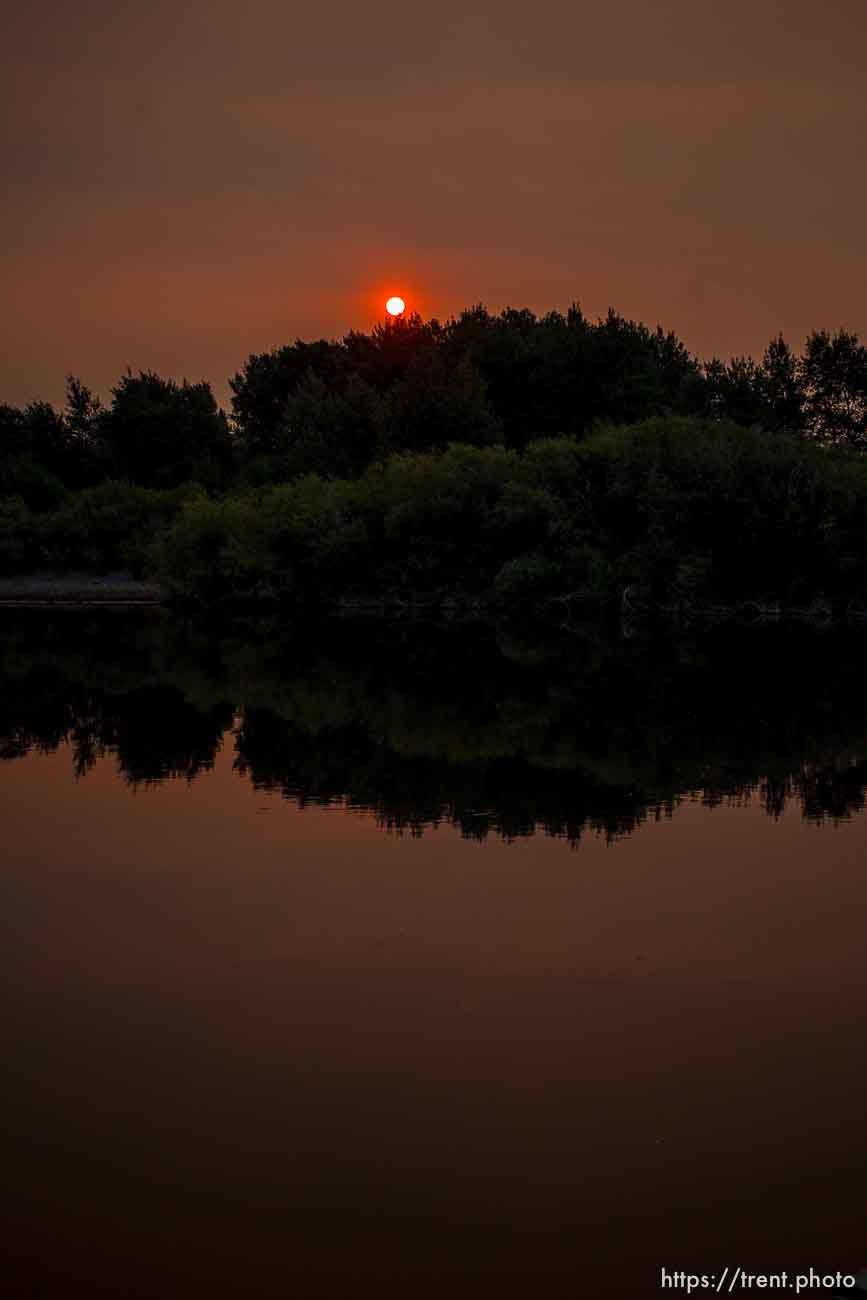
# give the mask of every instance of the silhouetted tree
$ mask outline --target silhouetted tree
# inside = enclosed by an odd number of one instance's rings
[[[311,369],[294,393],[287,397],[274,439],[277,462],[282,478],[308,473],[347,478],[358,477],[380,451],[384,418],[383,401],[371,386],[353,372],[344,383],[329,386],[319,373]]]
[[[114,400],[101,421],[101,430],[113,476],[144,486],[168,488],[193,480],[214,488],[223,481],[231,464],[232,447],[228,425],[207,383],[178,383],[144,371],[135,376],[129,372],[112,391]]]
[[[312,372],[330,388],[345,378],[348,370],[345,353],[340,344],[324,340],[308,343],[298,340],[294,344],[249,357],[243,369],[230,379],[232,414],[244,451],[249,455],[268,455],[278,452],[281,446],[281,426],[287,401],[293,395]]]
[[[808,338],[797,370],[804,393],[805,424],[810,435],[822,441],[845,442],[860,449],[867,447],[867,348],[859,343],[858,335],[842,330],[832,335],[823,330],[812,333]]]
[[[630,423],[660,414],[672,407],[694,365],[687,351],[673,335],[654,334],[643,324],[624,318],[610,309],[607,317],[593,328],[590,335],[589,360],[591,375],[587,425],[603,419],[618,423]]]
[[[390,318],[374,327],[370,334],[352,331],[344,337],[343,344],[347,367],[380,392],[385,392],[404,377],[421,354],[434,349],[441,334],[441,327],[435,319],[425,323],[418,313],[410,313],[405,316]]]
[[[538,319],[531,311],[509,309],[494,317],[480,305],[467,310],[444,327],[443,348],[451,366],[466,358],[478,370],[486,384],[490,402],[503,427],[506,446],[521,448],[532,438],[567,433],[581,438],[600,418],[626,422],[673,409],[682,409],[689,395],[689,383],[698,377],[698,365],[674,334],[650,330],[611,311],[597,324],[590,323],[575,303],[564,316],[556,311]]]
[[[797,358],[780,333],[770,342],[763,356],[762,365],[765,393],[765,411],[763,417],[764,426],[772,431],[802,432],[804,428],[804,395],[803,386],[799,375]]]
[[[61,415],[48,403],[35,402],[23,409],[7,406],[0,407],[0,494],[19,497],[31,508],[37,510],[50,509],[58,503],[64,492],[64,479],[69,467],[66,429]]]
[[[261,488],[306,474],[354,479],[390,454],[441,449],[453,442],[523,451],[536,439],[567,438],[581,444],[602,425],[624,426],[669,416],[784,433],[808,434],[815,441],[867,448],[867,350],[853,333],[818,331],[808,337],[802,356],[796,356],[781,335],[771,340],[760,361],[742,356],[700,363],[674,334],[627,319],[612,310],[593,323],[575,303],[564,313],[508,308],[495,315],[479,304],[442,324],[413,314],[381,322],[369,332],[350,331],[341,341],[302,341],[251,357],[232,379],[232,421],[218,409],[209,385],[166,380],[151,372],[127,373],[113,390],[108,410],[78,377],[68,378],[65,410],[37,401],[23,408],[0,406],[0,494],[18,503],[4,506],[5,536],[10,539],[21,508],[37,515],[58,508],[65,494],[120,479],[141,487],[167,489],[197,482],[209,490]],[[570,530],[559,517],[552,525],[561,538]]]
[[[773,432],[802,432],[804,428],[804,392],[797,359],[782,336],[778,334],[768,345],[759,364],[751,357],[733,357],[727,364],[716,357],[702,366],[703,386],[693,388],[691,400],[672,407],[687,413],[699,413],[720,420],[726,420],[745,427],[758,426]]]
[[[69,376],[67,380],[66,406],[63,414],[72,469],[71,476],[74,486],[79,487],[95,483],[104,477],[108,467],[102,433],[103,408],[100,400],[78,377]]]
[[[451,441],[477,446],[487,446],[502,440],[502,427],[488,399],[484,382],[478,372],[465,359],[448,368],[442,358],[430,349],[425,349],[416,356],[403,379],[396,383],[388,395],[384,409],[384,448],[386,452],[442,449]]]
[[[704,371],[707,384],[706,399],[707,413],[718,419],[731,421],[745,427],[765,425],[768,409],[764,370],[751,357],[734,357],[727,363],[715,358],[705,364]]]
[[[531,436],[564,430],[560,421],[564,407],[569,404],[572,386],[569,367],[546,366],[549,378],[553,370],[559,370],[561,383],[552,388],[544,373],[537,318],[532,312],[509,309],[494,317],[480,304],[463,312],[444,327],[443,346],[447,365],[453,367],[466,360],[482,376],[492,408],[502,424],[506,446],[521,447]],[[553,344],[565,342],[557,338],[559,319],[551,319],[547,350],[550,356]]]

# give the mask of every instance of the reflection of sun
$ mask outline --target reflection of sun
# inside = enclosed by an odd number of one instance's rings
[[[405,302],[400,296],[393,296],[388,299],[386,303],[386,310],[392,316],[400,316],[405,310]]]

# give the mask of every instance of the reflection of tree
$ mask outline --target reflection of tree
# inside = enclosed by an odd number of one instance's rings
[[[767,778],[760,785],[760,798],[762,806],[769,815],[775,818],[780,818],[793,794],[793,784],[791,778]]]
[[[157,621],[70,615],[55,620],[49,616],[6,618],[0,645],[0,758],[24,757],[29,752],[51,752],[68,742],[76,775],[84,776],[102,756],[115,754],[124,777],[131,783],[149,783],[180,775],[189,779],[211,766],[223,733],[233,714],[217,692],[200,705],[191,701],[182,685],[157,679],[175,675],[177,667],[171,665],[174,630]],[[198,675],[193,668],[192,682],[206,678],[209,660],[203,658]]]
[[[189,780],[211,767],[223,732],[231,723],[231,709],[215,707],[203,712],[190,703],[175,686],[150,686],[125,698],[123,709],[111,720],[112,729],[105,741],[116,751],[121,769],[130,783],[152,783],[171,777],[183,777]]]
[[[37,667],[23,678],[17,678],[11,683],[4,680],[0,695],[0,757],[7,759],[22,757],[32,750],[39,752],[52,752],[67,738],[73,723],[73,713],[69,699],[69,683],[57,680],[54,675]]]
[[[41,717],[10,728],[0,747],[0,756],[7,758],[23,757],[31,750],[46,752],[55,750],[64,742],[70,743],[76,776],[85,776],[104,755],[115,754],[126,780],[131,784],[149,784],[176,777],[192,778],[211,767],[223,733],[231,721],[231,711],[217,708],[203,712],[192,706],[175,687],[148,687],[119,696],[92,691],[80,694],[71,687],[69,700],[54,700],[53,717],[44,706]]]
[[[648,813],[637,795],[602,787],[584,772],[539,769],[522,756],[468,760],[397,753],[358,726],[331,728],[310,734],[264,709],[247,709],[237,737],[236,770],[248,776],[258,788],[280,791],[300,804],[342,802],[374,812],[382,828],[415,834],[444,822],[457,826],[465,836],[482,840],[492,831],[510,839],[543,830],[577,842],[586,827],[614,836],[630,832]]]
[[[844,820],[865,807],[865,788],[867,784],[867,761],[853,762],[840,767],[828,766],[804,771],[793,782],[797,795],[801,801],[805,817],[820,823],[823,819]]]
[[[788,628],[761,634],[718,631],[703,646],[630,641],[586,630],[559,641],[526,645],[513,632],[499,644],[489,629],[380,625],[324,628],[306,637],[275,625],[222,629],[222,635],[163,621],[76,619],[11,622],[0,634],[0,756],[11,759],[68,742],[76,772],[84,776],[102,755],[114,755],[125,778],[135,785],[196,776],[209,768],[236,707],[242,715],[236,738],[236,770],[257,786],[280,791],[302,804],[339,802],[372,811],[384,828],[412,834],[446,821],[471,838],[525,836],[540,830],[578,842],[587,829],[611,837],[627,834],[648,817],[668,815],[684,797],[698,796],[709,807],[757,796],[770,816],[778,817],[792,804],[814,821],[843,819],[864,808],[867,764],[857,753],[867,731],[859,642],[812,637],[799,646]]]
[[[488,636],[465,629],[449,639],[428,628],[415,636],[407,628],[350,639],[347,651],[336,637],[297,657],[270,699],[260,674],[255,704],[247,708],[237,739],[237,768],[261,787],[279,790],[300,802],[344,800],[374,812],[384,827],[415,833],[443,820],[480,839],[492,831],[511,838],[541,829],[577,841],[586,828],[611,836],[627,833],[648,816],[666,816],[685,795],[697,792],[708,807],[758,796],[769,815],[779,816],[793,800],[809,816],[822,800],[823,816],[844,817],[861,807],[862,788],[846,766],[822,759],[827,790],[813,794],[802,773],[803,756],[840,753],[867,733],[867,708],[862,708],[858,645],[812,639],[800,647],[788,636],[718,633],[707,646],[630,644],[593,636],[529,648],[509,637],[501,654]],[[845,736],[838,733],[839,718],[846,718]],[[819,690],[804,682],[829,683]]]

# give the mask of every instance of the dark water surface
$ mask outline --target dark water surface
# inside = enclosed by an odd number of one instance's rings
[[[656,1296],[662,1269],[850,1270],[867,1264],[865,1087],[867,1083],[867,819],[867,703],[862,640],[716,632],[702,644],[633,642],[574,632],[543,643],[488,629],[364,628],[352,623],[303,635],[272,626],[197,629],[146,616],[6,614],[0,626],[0,716],[5,1079],[2,1111],[8,1208],[4,1273],[13,1297],[543,1296]]]

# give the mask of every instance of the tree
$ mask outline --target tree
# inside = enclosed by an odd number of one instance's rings
[[[143,486],[170,488],[192,480],[214,488],[223,481],[231,464],[232,446],[226,417],[218,408],[209,384],[203,382],[195,384],[164,379],[152,372],[141,371],[136,377],[129,371],[113,390],[113,402],[100,423],[112,475]]]
[[[762,368],[764,379],[766,409],[764,421],[766,427],[772,431],[802,432],[804,427],[804,392],[798,369],[797,359],[781,334],[771,340],[763,355]]]
[[[805,421],[807,432],[817,440],[829,442],[845,442],[862,449],[867,447],[867,348],[859,343],[858,335],[842,329],[832,336],[825,330],[813,332],[806,341],[805,351],[798,363],[798,375],[804,394]]]
[[[536,316],[528,310],[517,311],[509,309],[494,317],[481,305],[475,305],[445,325],[440,345],[445,363],[450,369],[464,362],[478,372],[484,382],[491,406],[502,426],[506,446],[520,448],[532,435],[547,431],[540,409],[541,400],[546,392],[544,380],[539,373],[538,324]]]
[[[49,403],[35,402],[22,409],[6,405],[0,406],[0,495],[20,497],[32,510],[52,509],[63,496],[67,469],[66,431],[62,417]]]
[[[99,419],[102,412],[102,402],[83,383],[80,379],[70,375],[67,379],[67,400],[64,416],[67,427],[74,436],[82,442],[90,440],[96,435]]]
[[[451,441],[481,447],[502,441],[502,428],[488,399],[484,380],[466,359],[449,368],[438,354],[425,350],[417,356],[403,380],[395,385],[388,396],[385,417],[384,452],[443,450]]]
[[[232,392],[231,404],[234,421],[243,450],[249,455],[269,455],[276,452],[283,436],[281,427],[287,400],[299,389],[311,372],[329,386],[345,378],[348,369],[344,349],[340,344],[323,340],[310,343],[297,340],[293,345],[275,349],[268,353],[251,355],[243,369],[228,381]]]
[[[354,372],[379,392],[386,392],[405,377],[412,366],[422,355],[434,351],[442,329],[436,319],[425,323],[417,312],[403,316],[390,318],[374,327],[369,335],[352,331],[344,337],[343,346],[347,369]]]
[[[764,371],[751,357],[733,357],[727,364],[716,357],[704,365],[706,384],[706,412],[713,418],[732,422],[745,427],[765,425],[767,413]]]
[[[607,316],[591,328],[587,361],[589,370],[586,392],[585,428],[602,419],[620,423],[629,423],[663,413],[672,403],[680,388],[681,380],[690,369],[689,353],[671,336],[653,334],[645,325],[624,318],[610,308]]]
[[[334,477],[351,478],[359,476],[375,457],[381,440],[383,420],[383,401],[371,386],[353,372],[343,385],[328,386],[320,375],[311,368],[300,386],[286,401],[275,441],[278,461],[286,478],[311,473]]]
[[[601,418],[627,421],[658,414],[667,409],[682,409],[687,384],[698,376],[698,365],[675,335],[625,319],[612,311],[596,324],[590,323],[576,303],[564,315],[553,311],[539,319],[529,310],[508,309],[494,317],[481,306],[473,307],[446,325],[441,346],[450,365],[466,358],[484,378],[491,404],[503,427],[506,446],[520,448],[535,437],[568,434],[580,438]]]
[[[79,487],[94,483],[104,477],[106,462],[102,433],[103,408],[100,399],[75,376],[69,376],[67,380],[67,400],[63,417],[66,430],[67,444],[71,470],[71,485]]]

